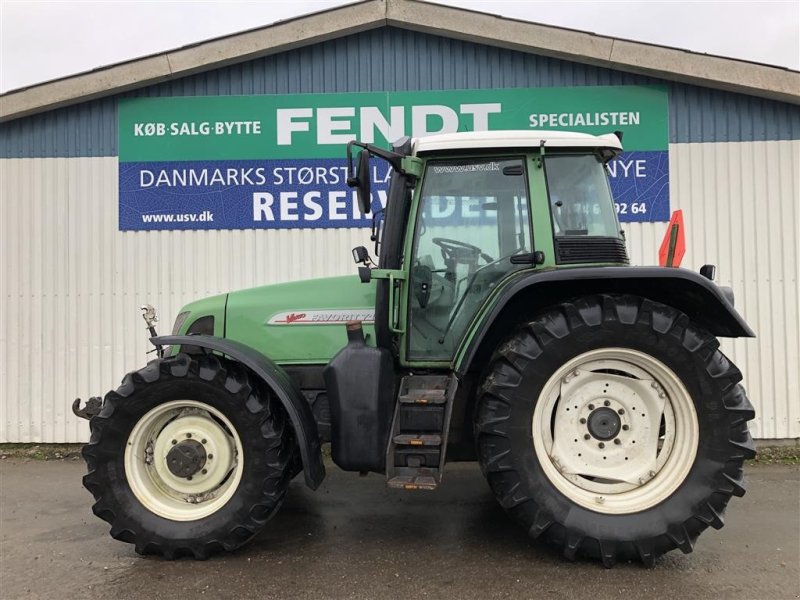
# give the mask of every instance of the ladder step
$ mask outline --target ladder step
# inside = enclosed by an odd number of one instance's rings
[[[393,459],[394,466],[400,468],[420,468],[424,467],[429,468],[439,468],[441,446],[396,446],[394,450]]]
[[[394,443],[399,445],[422,446],[441,446],[441,435],[437,434],[400,434],[394,436],[393,439]]]
[[[441,405],[445,404],[447,400],[445,390],[439,389],[410,389],[404,394],[399,396],[399,402],[402,404],[420,404],[424,405],[428,404],[437,405]]]
[[[398,418],[399,434],[408,433],[420,435],[425,434],[438,434],[442,431],[444,419],[444,405],[409,404],[399,405]]]
[[[444,465],[449,423],[452,412],[452,406],[458,382],[454,375],[407,375],[402,378],[395,408],[390,441],[387,446],[386,467],[387,486],[394,489],[411,490],[435,490],[441,480],[441,471]]]
[[[424,490],[435,490],[437,486],[436,478],[431,475],[399,475],[389,479],[387,483],[388,487],[396,489],[413,490],[423,489]]]

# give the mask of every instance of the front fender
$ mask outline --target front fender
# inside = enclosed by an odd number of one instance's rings
[[[525,318],[532,317],[541,310],[563,301],[580,296],[602,293],[633,294],[674,307],[714,335],[724,337],[756,337],[754,333],[728,299],[722,289],[705,277],[686,269],[658,267],[581,267],[552,270],[537,270],[523,272],[506,284],[474,323],[464,345],[457,354],[456,371],[462,374],[467,372],[477,357],[482,357],[491,352],[511,328]]]
[[[286,372],[278,365],[256,350],[237,341],[206,335],[178,336],[169,335],[150,338],[155,346],[174,346],[189,345],[219,352],[243,364],[259,377],[273,392],[278,398],[286,411],[293,425],[300,449],[306,484],[312,489],[316,489],[325,477],[325,471],[322,459],[320,442],[315,420],[308,402]]]

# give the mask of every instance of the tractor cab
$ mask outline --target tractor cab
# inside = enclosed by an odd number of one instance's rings
[[[374,209],[373,230],[378,268],[371,268],[366,248],[353,249],[363,283],[376,280],[376,347],[367,346],[352,323],[349,343],[325,369],[332,416],[332,448],[334,461],[344,469],[386,472],[390,486],[410,489],[435,487],[441,480],[459,378],[455,373],[459,349],[474,336],[479,313],[492,305],[493,298],[523,272],[552,269],[559,265],[628,263],[604,165],[621,150],[620,137],[558,132],[510,131],[447,134],[397,142],[391,152],[367,144],[349,143],[350,185],[358,190],[360,208],[366,213]],[[394,169],[386,207],[373,206],[369,161],[374,157],[388,161]],[[468,440],[460,423],[454,429],[462,441]],[[416,369],[430,370],[418,376]],[[354,149],[361,149],[355,161]]]
[[[391,152],[355,142],[348,147],[351,166],[354,148],[362,148],[348,183],[358,189],[363,211],[372,211],[368,163],[371,156],[387,160],[395,167],[386,208],[375,211],[373,231],[380,269],[372,272],[362,268],[362,280],[392,277],[392,293],[379,289],[378,308],[391,313],[379,337],[385,345],[393,334],[398,342],[402,362],[409,364],[450,364],[473,319],[494,291],[518,271],[582,264],[628,264],[624,240],[619,226],[605,168],[606,163],[622,150],[618,135],[597,136],[567,132],[503,131],[446,134],[398,142]],[[354,255],[364,257],[366,249],[359,249]],[[386,295],[391,306],[380,307]]]

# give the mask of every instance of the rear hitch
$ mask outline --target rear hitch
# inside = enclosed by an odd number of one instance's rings
[[[80,397],[75,399],[72,405],[72,412],[78,417],[89,420],[101,411],[103,402],[102,397],[98,396],[90,398],[82,410],[80,407],[81,401]]]

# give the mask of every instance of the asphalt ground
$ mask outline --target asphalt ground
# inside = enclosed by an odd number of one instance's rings
[[[747,467],[748,493],[730,504],[724,529],[704,532],[692,554],[669,553],[651,570],[636,564],[622,564],[608,570],[591,561],[568,562],[553,550],[528,540],[524,532],[503,514],[474,463],[448,465],[444,486],[434,492],[399,492],[385,489],[381,476],[360,477],[328,466],[328,478],[316,493],[304,488],[301,477],[292,484],[283,508],[256,539],[238,552],[199,562],[136,556],[131,545],[114,541],[108,534],[108,525],[90,514],[91,496],[80,484],[85,468],[82,461],[41,461],[10,459],[0,461],[0,596],[3,600],[21,598],[111,598],[118,599],[247,598],[460,598],[572,598],[679,599],[730,598],[779,599],[800,597],[800,466],[760,465]]]

